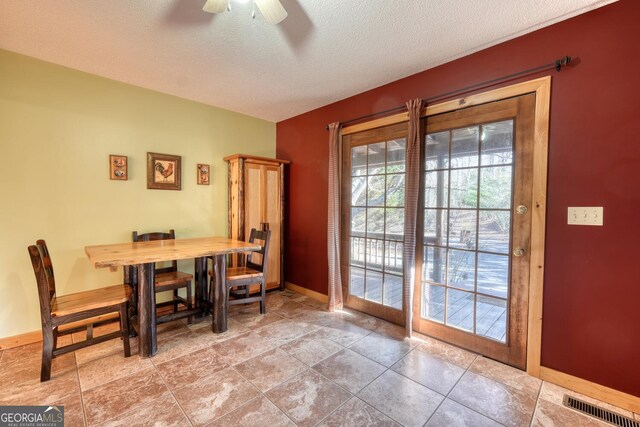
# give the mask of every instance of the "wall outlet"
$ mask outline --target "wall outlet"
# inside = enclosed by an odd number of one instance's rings
[[[599,226],[603,226],[603,207],[568,207],[568,225],[582,225]]]

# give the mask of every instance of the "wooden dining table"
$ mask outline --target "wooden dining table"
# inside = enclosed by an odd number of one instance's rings
[[[139,354],[146,357],[152,356],[157,352],[156,307],[154,287],[156,262],[190,259],[195,259],[195,308],[183,312],[184,316],[194,315],[202,317],[211,311],[212,317],[212,332],[217,333],[225,332],[227,328],[227,316],[225,298],[226,255],[230,254],[257,251],[262,247],[258,244],[251,243],[220,237],[202,237],[152,241],[85,246],[85,253],[95,268],[110,268],[114,270],[120,267],[137,266],[137,314],[132,321],[138,331]],[[213,260],[214,284],[207,291],[207,260],[210,256]]]

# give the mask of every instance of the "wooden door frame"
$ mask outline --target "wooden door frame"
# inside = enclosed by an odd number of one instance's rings
[[[550,104],[551,75],[540,78],[428,106],[421,111],[421,117],[425,117],[454,111],[459,109],[501,100],[531,93],[535,93],[533,168],[533,187],[531,204],[532,210],[530,267],[529,284],[529,304],[527,346],[527,373],[536,377],[541,376],[541,353],[544,263],[546,212],[549,112]],[[375,128],[408,121],[408,111],[363,123],[342,128],[340,141],[342,136]]]

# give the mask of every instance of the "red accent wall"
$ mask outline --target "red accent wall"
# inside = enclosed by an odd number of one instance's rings
[[[327,293],[327,260],[326,251],[328,136],[325,125],[398,106],[412,98],[425,98],[549,62],[566,54],[579,58],[579,63],[571,69],[541,73],[527,79],[552,74],[552,80],[542,355],[542,365],[640,397],[640,222],[640,195],[640,0],[622,0],[615,3],[454,61],[284,121],[277,124],[277,157],[292,160],[289,174],[286,237],[286,280],[322,293]],[[604,206],[604,227],[567,226],[568,206]]]

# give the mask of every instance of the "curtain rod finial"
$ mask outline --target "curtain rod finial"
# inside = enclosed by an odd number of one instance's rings
[[[559,72],[562,68],[563,67],[568,66],[572,59],[570,56],[565,56],[555,61],[556,68],[556,72],[557,70]]]

